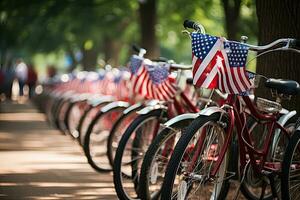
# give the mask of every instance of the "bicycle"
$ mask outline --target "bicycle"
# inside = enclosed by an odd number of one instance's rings
[[[265,86],[273,91],[277,98],[277,102],[270,101],[260,98],[256,98],[256,104],[251,100],[249,96],[240,96],[230,93],[225,103],[221,108],[215,107],[210,107],[201,111],[199,117],[195,119],[187,129],[176,145],[166,170],[165,177],[162,188],[162,199],[188,199],[198,198],[200,194],[207,199],[225,199],[227,194],[228,180],[237,174],[236,173],[227,171],[230,160],[229,155],[229,148],[235,132],[237,134],[239,150],[239,170],[241,174],[241,187],[247,188],[249,186],[244,183],[251,182],[256,183],[254,191],[248,190],[248,196],[257,199],[270,199],[277,198],[280,191],[280,186],[279,182],[281,167],[277,159],[282,159],[282,157],[273,159],[269,153],[275,149],[270,148],[276,130],[280,130],[280,134],[288,139],[282,141],[288,141],[292,134],[289,129],[284,127],[277,121],[280,115],[281,106],[279,101],[291,96],[299,93],[300,89],[299,84],[295,81],[285,80],[267,79]],[[251,131],[247,126],[247,119],[250,115],[268,130],[261,149],[256,148],[254,144]],[[292,49],[296,41],[295,39],[280,39],[264,46],[257,46],[235,42],[235,44],[245,46],[253,51],[265,51],[279,44],[285,44],[284,49]],[[187,20],[184,25],[197,31],[196,33],[189,33],[192,37],[198,34],[204,28],[198,24]],[[287,145],[283,143],[283,148]]]
[[[148,106],[137,112],[139,115],[129,126],[123,134],[116,151],[113,167],[115,188],[118,196],[121,199],[130,199],[137,198],[139,179],[138,177],[140,172],[140,166],[143,156],[143,154],[150,143],[155,137],[159,131],[161,122],[163,123],[172,116],[179,115],[175,113],[183,114],[186,110],[192,112],[197,112],[198,108],[189,100],[183,92],[179,90],[178,93],[180,97],[180,101],[175,96],[168,100],[164,103],[162,102],[153,106]],[[190,66],[174,64],[170,64],[170,69],[177,70],[191,70]],[[186,121],[194,119],[194,116],[189,116]],[[177,124],[173,125],[175,126],[180,122],[176,119]]]

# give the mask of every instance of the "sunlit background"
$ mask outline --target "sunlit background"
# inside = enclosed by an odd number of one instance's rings
[[[2,68],[8,68],[13,66],[16,59],[21,57],[27,63],[33,63],[38,72],[40,81],[47,76],[47,68],[54,67],[59,72],[67,72],[76,69],[94,70],[108,63],[115,67],[126,64],[130,55],[132,54],[131,45],[136,44],[149,50],[147,55],[151,57],[160,56],[180,62],[191,63],[191,48],[189,38],[181,32],[183,28],[182,24],[185,19],[193,19],[204,25],[207,33],[239,40],[241,35],[248,35],[250,43],[256,43],[257,37],[257,24],[255,8],[255,1],[249,0],[241,0],[238,4],[234,1],[218,0],[185,0],[163,1],[153,0],[149,1],[141,0],[63,0],[43,1],[31,0],[27,1],[3,0],[0,4],[1,40],[1,59],[3,64]],[[143,42],[143,38],[148,38],[142,30],[143,18],[141,9],[146,9],[145,15],[150,12],[155,23],[149,23],[146,18],[146,29],[153,25],[156,42],[153,48]]]

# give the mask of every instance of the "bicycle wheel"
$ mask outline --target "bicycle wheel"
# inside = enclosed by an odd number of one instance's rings
[[[79,101],[81,102],[76,102],[70,107],[65,120],[66,122],[67,128],[69,133],[73,138],[78,139],[79,135],[79,131],[78,129],[81,118],[85,115],[87,109],[88,111],[89,107],[89,106],[86,101]]]
[[[244,180],[241,185],[241,191],[246,198],[252,200],[257,200],[261,199],[266,200],[270,200],[274,198],[272,192],[271,186],[269,181],[267,177],[263,176],[257,176],[253,171],[252,167],[250,165],[245,171]],[[288,137],[279,130],[274,136],[273,141],[268,154],[266,162],[269,164],[280,166],[283,160],[283,156],[289,140]],[[248,125],[250,133],[254,139],[254,145],[256,149],[261,149],[265,140],[269,130],[265,124],[258,123],[257,121],[252,118],[249,118]],[[275,175],[274,180],[275,188],[278,195],[281,193],[280,186],[280,177]],[[290,129],[290,133],[294,127],[294,123],[287,122],[284,128]]]
[[[282,199],[293,200],[298,200],[300,197],[300,143],[300,132],[299,128],[296,129],[298,130],[294,132],[286,149],[282,164],[282,174],[281,183]]]
[[[100,111],[100,109],[104,106],[102,105],[98,105],[96,106],[91,108],[86,114],[82,120],[82,123],[79,130],[79,137],[78,139],[81,146],[84,146],[84,142],[85,136],[90,125],[95,118],[96,116]]]
[[[110,165],[113,167],[114,158],[115,156],[116,150],[123,134],[128,127],[132,122],[138,115],[136,112],[137,110],[141,109],[142,105],[138,107],[131,110],[127,113],[123,113],[121,117],[115,122],[109,134],[108,140],[107,143],[107,154],[109,161]]]
[[[163,122],[166,115],[165,111],[161,109],[150,111],[150,112],[146,114],[140,115],[131,123],[122,136],[116,151],[114,163],[113,168],[113,172],[114,183],[117,195],[121,199],[134,199],[138,198],[136,189],[138,183],[139,177],[140,168],[144,153],[151,142],[157,133],[158,132],[159,124]]]
[[[101,172],[106,171],[111,171],[112,169],[109,163],[107,156],[107,142],[108,136],[113,124],[112,122],[116,121],[126,107],[117,106],[111,109],[106,112],[100,112],[93,120],[89,126],[84,138],[84,143],[83,148],[89,164],[97,171]]]
[[[199,199],[200,195],[204,199],[225,199],[229,188],[228,178],[226,178],[226,172],[229,160],[229,151],[227,150],[219,169],[215,177],[210,177],[210,171],[215,164],[219,154],[222,150],[226,138],[226,130],[223,125],[229,123],[222,117],[221,123],[217,123],[220,119],[220,113],[216,113],[209,116],[200,116],[194,120],[184,133],[177,143],[167,167],[162,187],[161,198],[165,200],[170,199]]]
[[[81,131],[83,124],[83,122],[87,115],[93,107],[90,105],[88,105],[88,106],[80,118],[80,120],[79,120],[77,128],[76,128],[78,132],[78,135],[77,140],[81,146]]]
[[[66,128],[65,119],[66,113],[71,103],[68,99],[64,100],[63,100],[60,105],[57,111],[56,116],[58,127],[61,132],[65,134],[66,134],[67,126]]]
[[[139,195],[141,199],[158,199],[160,195],[161,186],[163,182],[164,178],[164,174],[169,160],[173,152],[174,148],[184,129],[186,127],[195,119],[191,117],[192,118],[181,120],[173,124],[169,127],[164,127],[153,141],[146,152],[142,164],[139,183]]]

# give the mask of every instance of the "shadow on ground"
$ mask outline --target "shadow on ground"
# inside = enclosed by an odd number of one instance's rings
[[[0,186],[0,199],[6,199],[10,200],[17,199],[38,199],[45,200],[68,199],[117,199],[112,181],[112,173],[106,173],[101,174],[97,173],[88,165],[81,149],[77,143],[68,136],[62,134],[48,125],[43,114],[39,113],[30,103],[22,104],[17,104],[10,102],[5,102],[0,104]]]

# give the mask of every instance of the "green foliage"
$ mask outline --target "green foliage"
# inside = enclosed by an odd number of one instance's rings
[[[60,55],[64,52],[72,52],[85,48],[94,49],[103,60],[106,49],[103,44],[108,38],[122,44],[120,50],[120,62],[125,64],[130,54],[130,45],[133,43],[139,43],[140,38],[139,27],[139,17],[138,12],[139,4],[137,0],[55,0],[48,1],[32,0],[23,1],[14,0],[0,0],[1,55],[10,50],[15,56],[21,54],[30,58],[37,53],[40,59],[41,54],[55,54]],[[189,38],[181,32],[183,28],[182,24],[185,19],[192,19],[201,23],[205,26],[207,33],[215,35],[225,35],[224,26],[224,16],[222,6],[219,0],[179,0],[167,1],[157,0],[157,8],[158,22],[156,26],[156,30],[161,49],[161,55],[179,62],[190,63],[191,57],[191,50]],[[253,0],[243,0],[241,9],[242,17],[239,28],[241,35],[248,35],[251,41],[256,40],[257,33],[255,15],[255,6]]]

